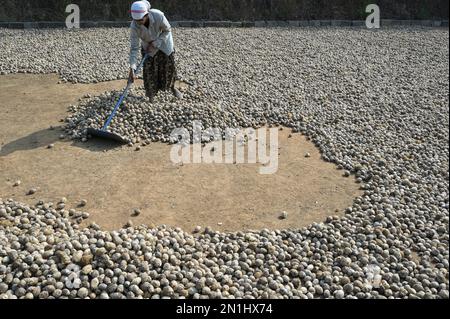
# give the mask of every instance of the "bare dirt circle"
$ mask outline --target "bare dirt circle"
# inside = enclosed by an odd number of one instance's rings
[[[60,127],[67,114],[67,107],[86,94],[99,94],[105,91],[124,88],[124,80],[94,84],[58,84],[58,75],[41,75],[17,74],[0,76],[0,99],[2,103],[2,113],[0,119],[0,198],[12,198],[32,205],[39,200],[57,202],[62,196],[67,198],[67,208],[75,208],[81,199],[87,199],[87,206],[82,209],[91,213],[87,223],[96,222],[104,229],[111,230],[120,228],[130,219],[136,224],[155,226],[163,224],[181,228],[190,233],[197,225],[204,227],[208,226],[221,231],[235,231],[266,228],[273,229],[299,228],[315,222],[321,222],[329,215],[342,215],[345,210],[361,192],[353,177],[345,178],[335,165],[324,162],[315,146],[300,134],[291,134],[287,128],[279,132],[279,165],[277,173],[270,175],[259,175],[260,164],[198,164],[176,165],[170,161],[170,145],[154,143],[137,151],[133,148],[93,139],[85,143],[58,139],[61,129],[49,130],[50,126]],[[36,188],[37,192],[30,196],[25,194],[31,188]],[[278,218],[284,210],[288,215],[286,219]],[[135,208],[141,212],[137,217],[132,216]],[[13,186],[18,179],[22,183],[18,186]],[[54,148],[46,148],[50,144],[54,144]]]

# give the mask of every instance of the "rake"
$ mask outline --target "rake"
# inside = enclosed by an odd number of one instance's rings
[[[121,136],[117,134],[107,131],[108,128],[120,107],[121,103],[126,99],[129,90],[134,82],[129,79],[127,85],[119,99],[116,104],[112,112],[106,121],[101,129],[88,128],[87,133],[92,136],[103,138],[110,139],[123,143],[129,142]],[[146,53],[135,72],[135,75],[137,75],[143,67],[143,66],[149,55]]]

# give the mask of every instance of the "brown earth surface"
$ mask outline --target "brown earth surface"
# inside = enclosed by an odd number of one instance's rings
[[[14,74],[0,77],[0,98],[1,104],[0,127],[0,198],[11,198],[33,206],[38,200],[57,202],[62,196],[67,198],[67,208],[76,208],[81,199],[86,199],[89,204],[81,210],[90,212],[90,217],[84,224],[95,222],[105,229],[110,230],[121,228],[130,219],[136,224],[155,226],[163,224],[178,227],[190,232],[198,225],[203,227],[208,226],[221,231],[298,228],[316,222],[322,222],[329,215],[342,215],[346,209],[361,192],[353,177],[345,178],[335,165],[322,161],[316,147],[301,134],[291,134],[287,128],[279,132],[279,165],[277,173],[270,175],[259,175],[260,164],[173,164],[170,159],[171,146],[155,142],[140,150],[99,140],[91,140],[85,143],[59,139],[61,122],[67,115],[67,107],[86,94],[96,95],[108,90],[124,88],[124,80],[94,84],[58,84],[57,74],[46,75]],[[30,196],[25,195],[30,188],[37,188],[37,192]],[[282,211],[288,212],[288,218],[283,220],[279,218]],[[138,217],[132,217],[135,208],[142,212]],[[16,187],[12,186],[19,179],[22,185]],[[48,144],[54,144],[54,148],[48,149]],[[310,153],[312,157],[306,158],[305,153]],[[50,131],[50,125],[58,128]]]

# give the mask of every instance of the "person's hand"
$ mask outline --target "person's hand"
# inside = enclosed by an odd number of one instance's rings
[[[135,71],[131,68],[130,67],[129,76],[129,82],[134,83],[134,82],[136,79]]]
[[[154,41],[153,41],[151,42],[150,42],[147,48],[146,53],[152,53],[156,48],[155,44],[154,46]]]

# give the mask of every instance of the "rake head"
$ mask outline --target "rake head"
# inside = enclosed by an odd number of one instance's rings
[[[100,129],[88,128],[87,132],[89,135],[101,138],[103,138],[116,141],[124,144],[128,143],[128,141],[119,135],[111,132],[105,131]]]

